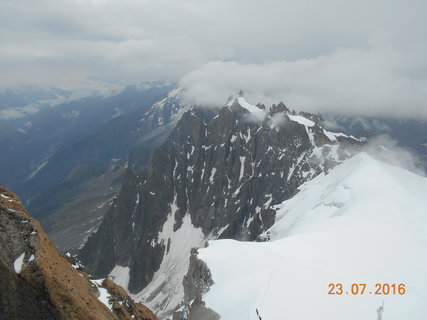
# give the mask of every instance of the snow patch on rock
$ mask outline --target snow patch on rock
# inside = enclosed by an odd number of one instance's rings
[[[22,269],[23,263],[25,257],[25,253],[22,253],[14,262],[14,268],[15,272],[19,274],[20,273]]]
[[[100,294],[98,298],[98,300],[104,304],[106,306],[112,311],[112,307],[113,307],[112,303],[109,302],[111,296],[106,289],[102,287],[103,279],[99,279],[97,280],[90,280],[92,283],[96,285],[98,289]]]
[[[184,290],[182,282],[189,268],[189,261],[191,249],[202,247],[205,238],[201,228],[195,228],[191,221],[191,217],[187,214],[183,219],[182,227],[173,232],[173,227],[175,223],[175,212],[177,208],[175,203],[172,208],[167,220],[164,224],[162,231],[159,235],[158,242],[167,245],[170,238],[170,249],[165,251],[163,259],[159,269],[155,274],[150,284],[139,293],[131,296],[136,301],[140,301],[153,310],[173,310],[184,299]],[[166,307],[164,303],[168,304]]]
[[[130,277],[130,269],[129,267],[125,267],[118,265],[116,265],[110,273],[108,277],[110,279],[114,282],[122,287],[126,290],[128,290],[128,286]]]

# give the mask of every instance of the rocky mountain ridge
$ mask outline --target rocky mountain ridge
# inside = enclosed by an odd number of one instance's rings
[[[0,276],[2,287],[0,294],[0,319],[109,319],[114,320],[123,319],[157,320],[156,316],[145,306],[133,302],[121,288],[110,281],[96,280],[89,281],[90,276],[76,271],[66,259],[58,254],[54,244],[46,235],[36,220],[31,218],[17,196],[0,185]]]
[[[183,278],[188,271],[191,248],[202,247],[208,239],[225,238],[248,240],[262,240],[259,236],[274,223],[275,213],[271,206],[292,197],[297,192],[300,185],[322,172],[327,172],[341,161],[351,156],[364,142],[342,134],[336,134],[326,131],[317,123],[300,114],[290,111],[282,102],[268,109],[261,105],[250,105],[242,95],[218,110],[194,107],[185,113],[162,147],[153,152],[147,166],[137,173],[127,169],[120,194],[105,216],[98,230],[89,240],[78,256],[96,275],[105,276],[116,270],[120,270],[128,276],[127,288],[137,300],[144,302],[163,316],[169,316],[184,298]]]

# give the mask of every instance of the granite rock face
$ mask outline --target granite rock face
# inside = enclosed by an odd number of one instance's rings
[[[30,217],[17,196],[0,185],[0,278],[1,282],[0,299],[0,314],[2,319],[130,319],[153,320],[158,319],[151,313],[134,313],[134,318],[129,314],[122,316],[110,309],[98,299],[100,292],[90,284],[84,276],[78,273],[64,257],[58,254],[54,244],[46,235],[37,221]],[[136,308],[146,308],[139,304],[134,304]]]
[[[116,265],[130,268],[128,289],[136,299],[141,299],[161,315],[169,315],[184,299],[183,277],[188,273],[191,249],[203,246],[208,239],[224,238],[261,241],[260,235],[274,223],[275,213],[272,206],[290,198],[297,193],[300,185],[323,172],[327,172],[341,161],[351,156],[363,142],[347,136],[327,132],[317,123],[304,116],[290,112],[282,102],[267,109],[263,105],[251,106],[256,112],[248,112],[247,103],[239,97],[218,110],[195,107],[185,113],[162,147],[153,152],[147,165],[139,172],[127,170],[120,194],[115,200],[97,232],[93,234],[79,254],[80,259],[98,276],[107,276]],[[311,115],[314,121],[317,116]]]

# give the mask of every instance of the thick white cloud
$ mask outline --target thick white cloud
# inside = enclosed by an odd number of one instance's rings
[[[186,99],[191,103],[213,105],[222,105],[230,92],[237,92],[241,89],[245,90],[254,103],[258,101],[270,104],[283,100],[290,108],[311,111],[347,112],[365,115],[387,115],[403,117],[423,117],[427,119],[427,77],[416,74],[419,70],[426,69],[427,65],[424,58],[427,54],[427,47],[419,47],[412,52],[402,52],[388,48],[376,48],[366,49],[341,49],[331,54],[309,59],[304,59],[293,61],[279,61],[261,64],[242,64],[235,62],[211,62],[183,77],[180,83],[186,90]]]
[[[203,92],[205,101],[216,104],[236,88],[241,88],[256,97],[280,98],[297,107],[313,109],[340,108],[399,113],[403,108],[414,116],[425,115],[425,79],[427,75],[426,58],[427,2],[423,0],[348,0],[304,0],[214,0],[2,0],[0,4],[0,73],[9,75],[0,78],[0,86],[28,83],[40,83],[66,87],[91,77],[120,82],[147,80],[179,80],[188,90],[188,98],[195,100],[198,92]]]

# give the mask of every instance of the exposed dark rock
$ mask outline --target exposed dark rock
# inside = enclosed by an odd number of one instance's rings
[[[163,283],[145,289],[145,302],[157,311],[171,310],[170,299],[176,298],[172,291],[171,278],[185,275],[171,260],[175,253],[166,246],[174,247],[173,239],[184,225],[188,239],[192,241],[187,250],[188,254],[201,229],[204,239],[227,238],[246,240],[259,240],[259,236],[274,223],[275,213],[272,206],[294,196],[300,185],[322,172],[327,172],[334,166],[351,155],[361,142],[345,136],[336,137],[325,132],[321,126],[294,115],[281,103],[273,112],[266,111],[265,120],[254,120],[252,115],[236,101],[217,111],[200,108],[194,108],[183,115],[177,126],[160,149],[153,152],[147,166],[138,173],[127,172],[120,194],[106,215],[99,229],[89,240],[78,256],[96,275],[105,276],[117,265],[130,267],[129,291],[137,294],[154,280],[162,264],[168,261],[170,268]],[[161,232],[171,222],[174,230],[166,234]],[[191,227],[184,224],[186,218],[190,218]],[[196,245],[203,245],[203,240]]]
[[[203,295],[209,291],[209,289],[214,283],[211,276],[211,273],[205,262],[197,258],[197,249],[192,249],[191,253],[188,274],[183,278],[184,294],[184,298],[181,304],[173,315],[173,320],[217,320],[221,318],[216,312],[206,306],[205,302],[203,300]]]
[[[47,292],[41,288],[26,281],[2,262],[0,260],[0,281],[1,285],[0,300],[0,319],[26,319],[30,320],[37,319],[61,319],[60,315],[55,306],[51,303],[50,298]]]

